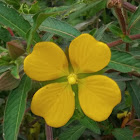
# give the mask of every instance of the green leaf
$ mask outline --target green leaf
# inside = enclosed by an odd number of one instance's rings
[[[14,8],[19,9],[20,7],[20,0],[5,0],[6,2],[7,3],[13,6]]]
[[[73,20],[83,13],[91,9],[92,9],[92,15],[94,15],[102,9],[105,8],[106,2],[107,1],[101,0],[95,0],[93,1],[88,4],[82,5],[80,9],[76,9],[78,10],[76,11],[69,16],[68,22],[72,21]]]
[[[131,82],[127,82],[127,87],[129,92],[132,99],[132,102],[135,108],[135,110],[139,118],[140,118],[140,87],[136,81],[129,81]]]
[[[87,127],[85,127],[81,125],[76,125],[78,126],[74,126],[68,129],[66,129],[68,130],[60,134],[59,139],[60,140],[78,140],[78,139],[82,134],[84,132],[86,128]]]
[[[137,138],[133,138],[133,136],[132,138],[133,134],[132,130],[131,130],[127,128],[122,128],[124,129],[120,128],[115,128],[117,129],[113,129],[115,130],[111,133],[114,135],[117,140],[139,140]]]
[[[17,140],[17,137],[20,125],[23,118],[26,106],[27,93],[28,93],[31,88],[31,79],[24,75],[18,87],[19,88],[14,89],[10,94],[8,98],[5,110],[4,120],[3,129],[3,136],[5,140]]]
[[[117,26],[112,24],[113,25],[111,25],[108,27],[111,32],[115,35],[119,37],[123,36],[122,30],[118,27]]]
[[[132,41],[132,39],[128,36],[126,35],[122,37],[122,40],[127,43],[131,43]]]
[[[13,40],[11,41],[6,43],[6,44],[10,57],[15,60],[16,59],[20,56],[25,53],[25,52],[22,45],[19,41],[15,40]]]
[[[30,9],[29,12],[30,14],[34,14],[40,10],[39,3],[37,0],[36,2],[32,4]]]
[[[57,15],[63,13],[66,9],[68,7],[57,7],[59,8],[53,7],[55,8],[48,9],[42,12],[38,13],[33,17],[34,21],[33,27],[31,29],[27,34],[28,41],[27,42],[27,52],[30,52],[30,47],[35,34],[37,29],[38,29],[38,28],[42,23],[42,22],[50,16],[53,15]]]
[[[4,53],[2,52],[8,53],[8,50],[3,47],[0,46],[0,53]]]
[[[111,60],[108,66],[110,67],[108,68],[114,69],[121,72],[125,73],[134,71],[139,72],[140,72],[140,61],[136,59],[130,54],[126,52],[117,51],[115,50],[110,51],[112,52]]]
[[[116,82],[118,85],[121,91],[125,91],[126,87],[126,85],[125,81],[129,81],[133,79],[131,78],[124,77],[118,74],[120,73],[117,72],[113,72],[115,73],[104,73],[104,75],[105,75],[116,81]]]
[[[14,65],[11,69],[11,73],[14,78],[19,79],[20,79],[18,67],[18,65]]]
[[[100,134],[100,129],[97,123],[98,122],[96,122],[85,116],[85,117],[80,120],[79,120],[81,124],[95,133]]]
[[[41,14],[35,15],[35,20],[33,26],[29,32],[27,34],[27,40],[28,38],[27,43],[27,52],[30,52],[30,47],[32,43],[34,36],[36,32],[36,31],[42,22],[51,15],[54,13],[49,14],[43,13],[39,13]]]
[[[11,40],[11,36],[7,29],[1,27],[0,30],[0,40],[4,40],[2,41],[7,42]]]
[[[31,27],[29,23],[27,23],[29,22],[25,20],[22,15],[18,13],[15,9],[7,7],[9,6],[5,4],[7,3],[4,3],[0,1],[0,23],[1,23],[6,26],[9,27],[14,30],[21,36],[25,39],[26,39],[26,34]],[[39,41],[40,41],[40,39],[38,35],[36,35],[36,38],[34,40],[35,43]]]
[[[51,39],[54,35],[54,34],[47,32],[43,35],[42,40],[45,41],[50,41]]]
[[[105,31],[112,23],[112,22],[106,25],[101,27],[97,30],[96,31],[94,36],[97,40],[101,40]]]
[[[131,28],[137,23],[138,20],[139,22],[140,18],[140,5],[134,14],[133,14],[129,22],[129,23],[128,27]]]
[[[13,66],[14,65],[9,64],[11,65],[6,64],[4,65],[0,65],[0,73],[2,73],[8,70],[11,70]]]
[[[76,29],[67,23],[63,21],[61,21],[57,19],[49,17],[50,18],[48,18],[41,24],[40,29],[41,30],[56,34],[63,37],[64,38],[65,38],[71,41],[72,40],[76,37],[80,35],[81,33]]]
[[[19,85],[20,81],[20,79],[18,79],[18,80],[13,77],[10,72],[11,71],[6,71],[8,72],[4,72],[4,73],[0,75],[0,91],[7,90],[5,91],[10,90],[11,90],[15,88]]]
[[[133,79],[132,78],[124,77],[120,75],[119,76],[119,72],[114,72],[110,73],[105,73],[103,74],[118,82],[121,81],[121,82],[125,81],[129,81]]]

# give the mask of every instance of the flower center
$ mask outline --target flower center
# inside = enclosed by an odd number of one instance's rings
[[[72,84],[76,84],[77,82],[77,75],[73,73],[72,73],[66,78],[68,79],[68,83],[72,85]]]

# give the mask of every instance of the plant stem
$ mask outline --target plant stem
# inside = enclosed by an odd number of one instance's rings
[[[46,134],[46,140],[53,140],[53,134],[52,127],[51,127],[46,124],[45,123],[46,132],[45,130]]]
[[[117,40],[113,42],[107,44],[110,48],[113,47],[118,46],[116,45],[120,45],[124,43],[125,43],[122,39],[118,39],[120,40]],[[137,35],[130,35],[129,37],[133,40],[140,39],[140,34],[135,34]]]
[[[128,2],[123,2],[122,7],[127,10],[133,13],[137,10],[137,7]]]
[[[124,35],[128,34],[127,33],[126,27],[126,23],[123,13],[122,15],[122,11],[121,8],[115,8],[117,7],[114,8],[118,18],[120,25],[120,26],[122,30]]]

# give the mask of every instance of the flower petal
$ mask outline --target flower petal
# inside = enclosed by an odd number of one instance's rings
[[[31,78],[35,80],[40,81],[51,80],[56,79],[62,76],[68,75],[68,62],[66,57],[64,53],[59,46],[58,47],[55,43],[49,42],[39,42],[41,43],[37,43],[34,48],[32,53],[25,58],[24,63],[24,70],[27,75]]]
[[[108,46],[104,43],[98,41],[94,39],[95,38],[88,34],[82,34],[72,41],[69,48],[69,55],[71,63],[74,69],[75,73],[85,73],[96,72],[104,68],[109,63],[111,56],[111,52]]]
[[[66,124],[72,116],[74,112],[75,107],[75,103],[73,91],[72,92],[71,86],[66,83],[54,83],[45,86],[37,91],[33,97],[31,105],[31,109],[33,113],[39,116],[42,116],[46,121],[46,122],[49,126],[56,127],[60,127]]]
[[[79,84],[79,101],[82,109],[85,114],[90,118],[96,121],[103,121],[107,119],[111,113],[113,109],[121,100],[121,93],[119,88],[115,81],[105,76],[101,75],[96,75],[94,76],[90,76],[81,80]]]

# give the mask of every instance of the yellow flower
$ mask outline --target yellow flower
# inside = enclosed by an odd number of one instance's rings
[[[119,103],[121,99],[121,95],[120,90],[116,82],[109,78],[105,76],[101,75],[95,75],[91,76],[81,79],[79,79],[77,75],[81,73],[91,73],[96,72],[104,68],[109,62],[111,57],[111,53],[109,47],[105,44],[94,39],[91,35],[87,34],[82,34],[76,38],[70,43],[69,50],[69,56],[70,62],[73,68],[73,72],[70,74],[68,67],[68,61],[66,57],[64,52],[54,43],[50,42],[41,42],[36,44],[34,48],[32,53],[25,58],[24,65],[24,70],[27,75],[31,78],[38,81],[42,81],[51,80],[59,78],[63,76],[67,76],[67,81],[65,82],[48,84],[40,89],[34,94],[31,105],[31,109],[33,113],[44,118],[47,124],[53,127],[60,127],[66,124],[72,116],[74,112],[75,108],[75,97],[70,84],[78,84],[78,96],[80,105],[85,115],[92,119],[96,121],[102,121],[107,119],[111,113],[114,107]]]

